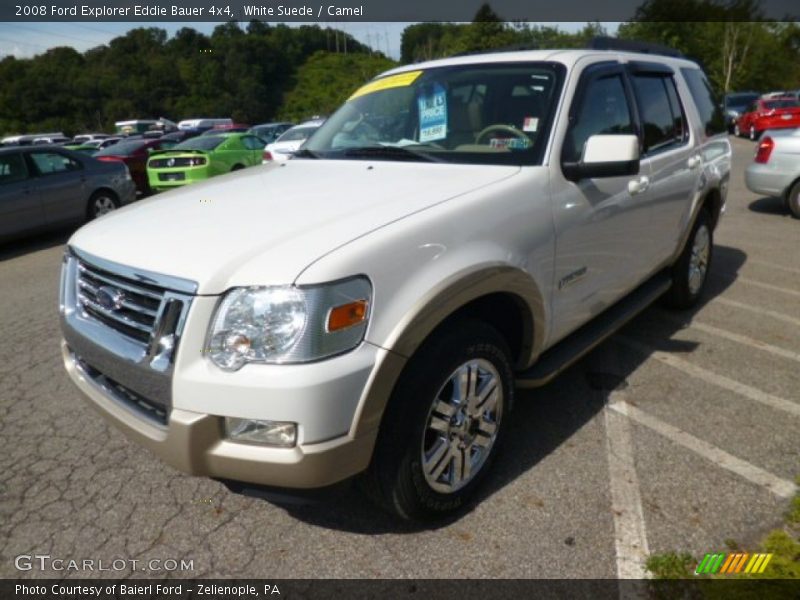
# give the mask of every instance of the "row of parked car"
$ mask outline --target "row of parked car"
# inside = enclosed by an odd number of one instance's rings
[[[35,232],[62,227],[93,219],[135,200],[137,196],[170,189],[266,162],[287,160],[324,120],[318,118],[296,126],[292,123],[269,123],[251,127],[234,124],[198,131],[150,132],[126,136],[117,136],[101,133],[88,133],[69,138],[60,134],[40,134],[6,137],[0,143],[0,243]]]
[[[779,129],[792,129],[800,127],[800,90],[792,92],[784,91],[761,94],[754,92],[739,92],[727,94],[724,99],[724,109],[729,131],[737,136],[748,137],[752,140],[758,140],[764,131]]]

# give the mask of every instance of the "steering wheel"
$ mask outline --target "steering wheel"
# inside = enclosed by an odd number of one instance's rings
[[[527,144],[530,144],[530,140],[525,133],[511,126],[504,124],[494,124],[486,127],[478,133],[475,139],[475,144],[480,144],[482,139],[489,134],[494,132],[503,133],[509,133],[522,140]]]

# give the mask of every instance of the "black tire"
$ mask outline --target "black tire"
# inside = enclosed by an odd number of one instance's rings
[[[240,164],[237,164],[232,167],[231,172],[237,171],[245,168],[244,167],[244,166]]]
[[[749,131],[749,139],[753,141],[757,141],[760,137],[761,133],[756,130],[754,126],[751,125]]]
[[[710,217],[706,209],[701,209],[679,258],[672,267],[672,285],[665,295],[664,300],[668,306],[678,309],[687,309],[695,305],[702,295],[706,285],[713,255],[713,234]]]
[[[800,219],[800,179],[792,185],[787,194],[785,199],[786,205],[793,218]]]
[[[733,130],[733,134],[737,137],[742,137],[742,134],[740,129],[738,123],[735,123],[734,126]]]
[[[492,327],[480,321],[469,320],[455,323],[432,336],[410,360],[393,391],[383,419],[371,465],[363,479],[366,491],[385,510],[406,520],[425,521],[444,517],[457,511],[467,503],[490,469],[503,437],[505,417],[513,404],[514,386],[508,348],[502,336]],[[466,402],[447,419],[441,409],[443,399],[455,406],[456,387],[452,382],[459,369],[475,374],[475,390],[497,389],[498,393],[488,392],[485,400],[474,394],[477,417],[467,416],[471,402]],[[429,457],[442,456],[430,459],[431,470],[427,475],[422,464],[426,449]],[[474,471],[465,477],[467,462]],[[459,472],[463,476],[460,483],[453,484]],[[448,490],[434,489],[434,486],[453,488]],[[493,434],[483,432],[493,428]]]
[[[119,208],[120,204],[116,195],[109,190],[97,190],[90,198],[87,207],[87,220],[93,220],[101,216]]]

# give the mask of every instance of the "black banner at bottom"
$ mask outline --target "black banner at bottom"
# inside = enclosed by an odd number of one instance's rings
[[[295,600],[503,600],[518,598],[616,600],[625,599],[739,599],[754,598],[776,600],[800,598],[800,580],[725,580],[721,579],[673,580],[577,580],[559,579],[537,580],[376,580],[196,579],[151,580],[147,579],[15,579],[0,581],[0,598],[7,600],[82,600],[90,599],[161,600],[209,599],[220,600],[252,600],[256,599]]]

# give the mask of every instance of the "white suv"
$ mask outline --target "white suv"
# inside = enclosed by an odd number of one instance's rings
[[[318,488],[362,474],[366,489],[387,509],[405,518],[430,518],[460,508],[486,474],[504,434],[517,387],[544,384],[661,294],[677,307],[691,306],[702,293],[712,255],[712,233],[725,204],[731,152],[724,121],[698,65],[686,59],[610,50],[558,50],[474,55],[407,66],[385,73],[355,92],[290,161],[246,170],[149,199],[85,226],[71,238],[64,260],[60,305],[65,366],[73,381],[106,418],[171,465],[188,473],[287,488]]]

